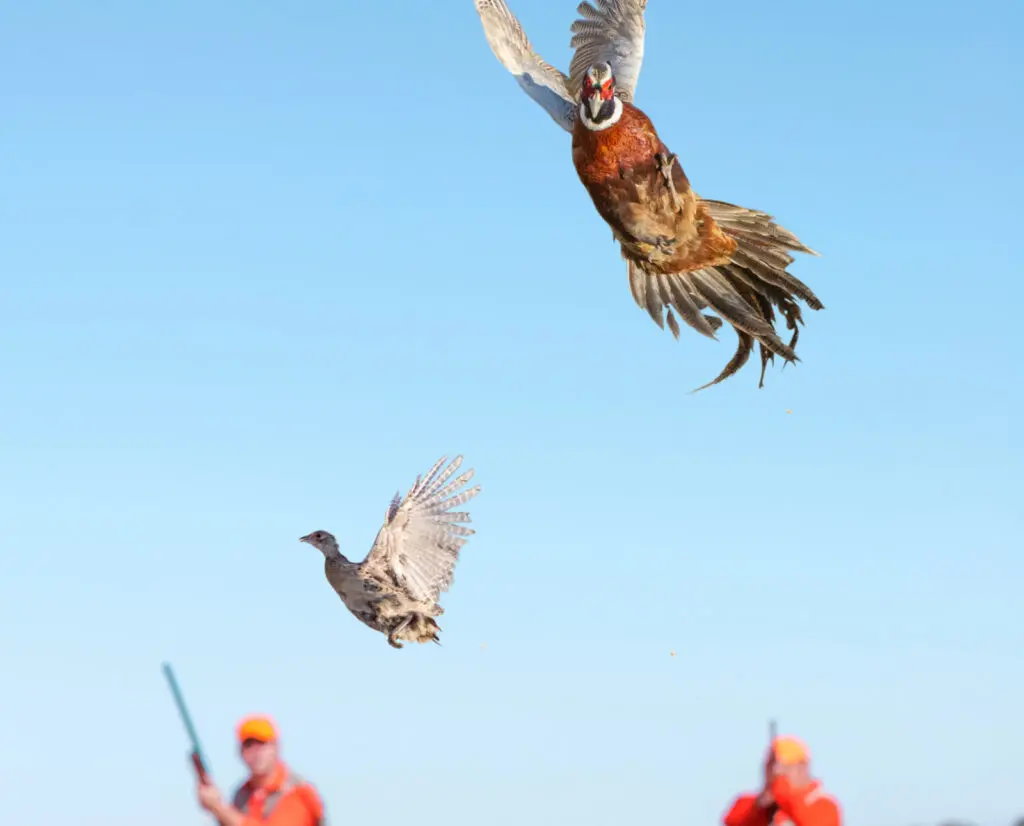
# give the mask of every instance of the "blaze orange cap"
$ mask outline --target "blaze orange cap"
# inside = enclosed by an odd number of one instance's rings
[[[797,738],[790,736],[781,736],[774,739],[773,745],[776,761],[783,765],[791,765],[810,761],[810,754],[806,744]]]
[[[269,742],[277,740],[278,736],[277,728],[271,719],[265,716],[251,716],[241,720],[237,727],[237,736],[240,743],[250,739],[262,742]]]

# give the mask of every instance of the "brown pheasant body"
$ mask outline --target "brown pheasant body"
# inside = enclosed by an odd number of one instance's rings
[[[703,335],[714,338],[724,319],[735,329],[739,340],[737,351],[716,379],[699,389],[718,383],[736,372],[747,362],[755,341],[760,345],[762,385],[766,366],[777,354],[788,362],[799,361],[793,349],[802,319],[797,297],[816,310],[824,307],[810,289],[785,270],[793,260],[790,250],[816,254],[763,212],[698,197],[680,164],[661,139],[647,114],[624,100],[620,119],[606,128],[590,128],[581,116],[573,123],[572,152],[574,166],[598,213],[610,227],[628,264],[629,282],[634,299],[662,329],[666,324],[677,339],[681,330],[676,315]],[[773,328],[777,308],[793,334],[789,345],[781,341]],[[700,312],[710,307],[720,318]]]
[[[325,560],[325,574],[329,583],[353,615],[370,628],[385,634],[392,647],[401,648],[400,640],[417,643],[435,642],[439,644],[440,627],[433,618],[444,613],[443,607],[433,601],[410,599],[392,578],[370,566],[366,567],[329,555]]]
[[[736,241],[724,234],[710,216],[706,207],[693,192],[679,162],[670,163],[671,153],[659,137],[651,120],[637,107],[624,102],[621,120],[606,129],[592,130],[578,117],[571,140],[574,165],[598,212],[610,226],[622,246],[624,256],[652,274],[673,274],[728,263],[736,248]],[[671,186],[664,170],[670,170]]]

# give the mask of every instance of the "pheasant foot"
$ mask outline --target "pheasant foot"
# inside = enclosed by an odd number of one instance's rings
[[[397,641],[396,636],[408,626],[412,620],[412,615],[407,615],[388,635],[387,639],[389,644],[394,648],[399,649],[404,648],[403,644]]]
[[[675,247],[675,243],[673,239],[667,236],[653,236],[647,237],[635,235],[636,241],[646,249],[639,251],[646,256],[647,262],[653,262],[657,254],[666,255],[671,255],[674,251]]]
[[[678,156],[674,153],[664,155],[656,152],[655,157],[665,181],[677,209],[682,210],[683,206],[683,202],[676,189],[672,174],[673,167],[677,160]]]

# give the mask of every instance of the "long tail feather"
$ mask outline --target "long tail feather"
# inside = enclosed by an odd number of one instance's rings
[[[753,349],[753,337],[742,331],[737,331],[738,341],[737,351],[719,375],[711,381],[689,392],[695,393],[719,383],[735,374],[745,365]],[[760,344],[762,353],[766,352],[764,346]]]
[[[709,338],[715,338],[723,319],[733,327],[739,338],[736,352],[717,378],[691,392],[712,386],[735,374],[746,364],[756,341],[761,355],[761,374],[758,387],[763,387],[766,367],[778,355],[787,363],[799,361],[795,348],[803,320],[799,301],[816,311],[825,307],[812,289],[786,270],[795,259],[792,252],[820,255],[805,245],[791,232],[775,223],[770,214],[720,201],[700,199],[711,218],[738,245],[729,262],[692,271],[666,275],[645,272],[642,263],[628,260],[629,284],[634,300],[663,330],[666,324],[676,339],[681,329],[676,315],[689,326]],[[787,345],[775,331],[776,311],[784,320],[792,336]],[[721,319],[699,312],[707,308],[715,312]]]

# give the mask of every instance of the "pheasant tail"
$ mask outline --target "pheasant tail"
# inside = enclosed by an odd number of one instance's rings
[[[735,329],[738,337],[737,351],[716,378],[691,392],[703,390],[732,376],[746,364],[757,341],[762,362],[759,387],[763,387],[766,367],[778,355],[788,362],[799,361],[794,350],[803,322],[799,300],[815,311],[825,306],[809,287],[786,270],[794,260],[793,251],[818,256],[791,232],[780,226],[766,213],[715,200],[700,199],[703,210],[737,246],[728,261],[679,274],[659,274],[646,272],[640,262],[628,260],[629,283],[634,300],[663,329],[667,325],[674,337],[679,338],[681,320],[700,333],[714,339],[722,324],[720,319],[701,312],[710,308]],[[777,312],[782,315],[791,334],[788,344],[779,339],[774,327]]]

